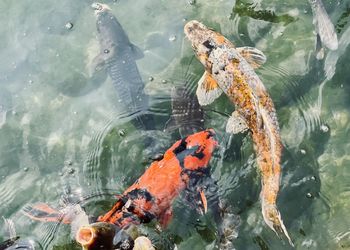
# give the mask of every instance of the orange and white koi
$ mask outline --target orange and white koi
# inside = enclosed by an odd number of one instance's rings
[[[235,106],[235,110],[229,119],[226,127],[226,131],[232,133],[238,133],[248,129],[251,131],[252,136],[257,157],[257,161],[262,177],[262,187],[261,196],[262,214],[267,225],[279,235],[284,234],[292,245],[292,242],[284,225],[276,205],[277,196],[279,189],[281,174],[280,160],[282,152],[282,146],[276,113],[273,102],[266,89],[254,70],[266,61],[265,55],[260,51],[254,48],[248,47],[237,48],[227,39],[221,34],[210,29],[198,21],[189,21],[184,28],[184,32],[191,43],[196,56],[205,68],[205,72],[198,84],[197,95],[200,104],[205,105],[210,104],[224,92]]]

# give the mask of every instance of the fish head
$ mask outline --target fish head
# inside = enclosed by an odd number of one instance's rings
[[[99,3],[93,3],[91,6],[95,11],[97,32],[99,40],[103,50],[107,53],[112,52],[113,48],[118,46],[130,43],[128,38],[123,29],[121,25],[111,11],[111,9],[108,5]]]
[[[103,249],[107,250],[118,249],[133,249],[134,242],[130,236],[126,232],[115,225],[110,223],[104,222],[98,222],[85,226],[80,227],[75,237],[77,242],[82,246],[83,250],[92,250]]]
[[[209,129],[190,135],[178,141],[168,150],[164,156],[164,161],[175,156],[178,160],[183,168],[190,170],[196,170],[207,166],[212,156],[214,150],[218,144],[215,138],[215,133],[213,129]]]
[[[211,65],[208,61],[208,59],[213,50],[220,47],[227,46],[233,47],[233,44],[222,35],[207,27],[203,24],[195,20],[191,20],[184,27],[184,33],[191,43],[193,49],[196,55],[200,62],[204,65],[206,69],[210,69]]]
[[[108,5],[96,2],[94,2],[91,6],[94,10],[95,8],[95,13],[96,15],[102,12],[104,12],[108,10],[112,10],[111,9]]]

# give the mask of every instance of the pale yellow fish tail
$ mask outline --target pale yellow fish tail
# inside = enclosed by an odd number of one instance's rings
[[[283,238],[283,234],[288,240],[290,245],[294,247],[294,245],[283,222],[281,218],[280,212],[278,210],[276,206],[276,204],[269,204],[262,199],[262,212],[265,223],[276,233],[279,238]]]

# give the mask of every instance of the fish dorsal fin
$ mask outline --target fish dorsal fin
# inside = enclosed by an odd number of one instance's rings
[[[244,47],[240,47],[236,48],[236,49],[240,54],[254,69],[258,68],[266,62],[266,57],[263,52],[253,47],[250,47],[246,46]]]
[[[144,54],[142,50],[137,46],[133,44],[130,44],[134,57],[135,60],[140,59],[144,57]]]
[[[244,119],[239,113],[238,111],[234,111],[230,117],[227,122],[226,128],[226,132],[236,134],[246,132],[244,131],[248,130],[248,127]]]
[[[169,120],[166,123],[164,127],[164,131],[167,132],[177,129],[178,127],[176,123],[176,121],[173,116],[170,116]]]
[[[207,71],[206,70],[198,83],[198,87],[196,93],[198,100],[199,104],[203,106],[211,104],[214,100],[215,100],[221,95],[223,91],[222,90],[217,83]]]
[[[10,240],[11,239],[13,239],[17,238],[17,235],[15,227],[13,221],[10,219],[8,219],[2,216],[2,217],[4,221],[5,227],[8,231]]]

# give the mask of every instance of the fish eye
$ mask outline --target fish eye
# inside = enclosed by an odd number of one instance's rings
[[[210,51],[213,50],[214,47],[211,41],[207,40],[206,41],[202,43],[205,47],[209,49]]]

